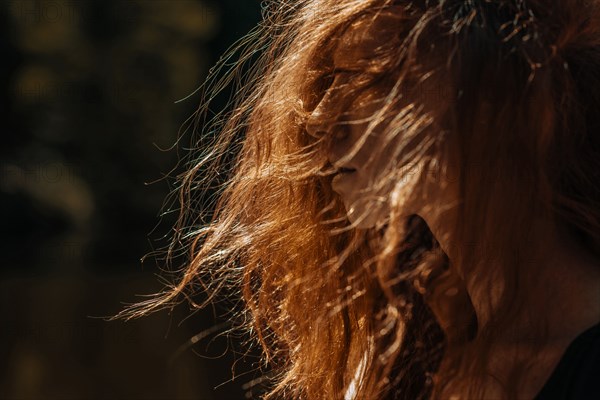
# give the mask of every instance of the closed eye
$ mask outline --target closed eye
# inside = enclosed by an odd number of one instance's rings
[[[330,85],[333,83],[333,79],[338,76],[340,75],[355,74],[356,74],[360,71],[355,71],[347,69],[342,69],[336,68],[331,72],[323,76],[323,79],[327,81]]]
[[[333,87],[336,77],[343,75],[350,74],[354,72],[354,71],[343,69],[335,68],[334,70],[321,76],[317,83],[317,92],[324,96],[327,91]]]
[[[334,75],[341,74],[347,74],[356,73],[360,71],[356,71],[348,69],[339,68],[335,68],[333,72]]]

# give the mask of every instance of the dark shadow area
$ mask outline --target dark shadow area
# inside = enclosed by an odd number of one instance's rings
[[[240,350],[240,342],[222,335],[182,349],[192,336],[223,322],[224,309],[215,308],[193,313],[184,303],[172,312],[162,311],[140,320],[108,322],[96,317],[116,314],[127,303],[144,300],[140,295],[161,291],[160,262],[149,256],[142,264],[141,257],[165,246],[176,216],[172,213],[159,217],[165,199],[172,188],[172,179],[162,179],[175,168],[190,140],[184,136],[181,146],[172,148],[181,126],[199,105],[199,95],[189,96],[203,81],[209,69],[232,43],[253,28],[261,18],[259,0],[102,0],[15,0],[0,3],[0,44],[2,55],[0,82],[3,129],[0,151],[0,217],[2,221],[0,301],[3,320],[0,330],[0,399],[244,399],[243,385],[257,376],[251,359],[236,364],[236,378],[230,383],[235,352]]]

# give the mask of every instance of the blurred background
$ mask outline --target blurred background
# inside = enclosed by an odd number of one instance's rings
[[[99,317],[117,314],[125,304],[143,300],[139,295],[160,291],[159,262],[143,256],[164,245],[175,215],[158,218],[164,201],[172,188],[171,181],[163,179],[177,164],[184,146],[173,147],[181,126],[199,104],[198,94],[192,95],[220,55],[261,20],[260,0],[6,0],[0,3],[1,89],[2,139],[0,149],[1,276],[0,287],[2,322],[0,326],[0,399],[241,399],[254,396],[244,386],[259,375],[251,370],[256,360],[249,355],[241,360],[240,347],[232,338],[220,337],[183,348],[191,337],[222,322],[217,308],[193,313],[184,305],[137,320],[108,322]]]

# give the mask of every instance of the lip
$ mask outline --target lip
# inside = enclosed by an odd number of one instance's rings
[[[338,169],[331,182],[333,190],[339,193],[344,192],[349,189],[354,185],[355,179],[353,179],[353,175],[357,170],[346,168]]]
[[[337,174],[347,174],[352,173],[356,171],[356,169],[347,167],[341,167],[337,168]]]
[[[334,163],[332,165],[335,169],[336,170],[336,174],[341,173],[349,173],[357,171],[355,170],[357,169],[353,167],[348,165],[341,165]]]

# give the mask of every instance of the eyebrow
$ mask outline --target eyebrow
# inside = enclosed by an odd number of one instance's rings
[[[355,72],[359,69],[356,65],[356,61],[364,57],[359,56],[355,57],[348,57],[348,51],[341,51],[342,55],[336,54],[338,51],[335,52],[332,58],[332,66],[334,70],[339,72],[343,71],[348,72]]]
[[[370,48],[364,40],[359,40],[356,35],[352,35],[353,37],[346,42],[339,42],[332,54],[332,60],[334,67],[341,66],[338,68],[351,70],[354,69],[348,66],[356,65],[357,60],[368,58]]]

